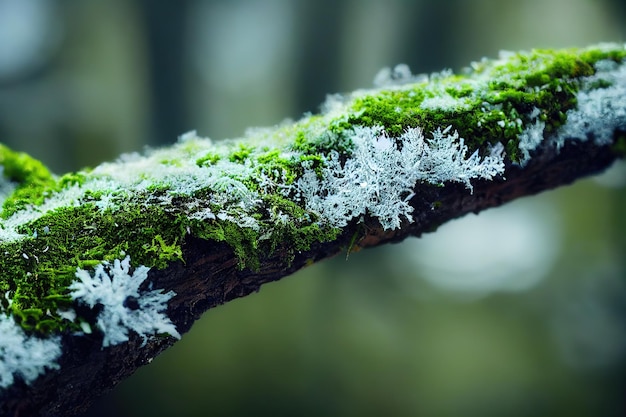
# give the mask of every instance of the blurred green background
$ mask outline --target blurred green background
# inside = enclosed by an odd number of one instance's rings
[[[597,178],[446,224],[435,234],[317,264],[252,295],[208,312],[181,341],[96,403],[84,417],[127,416],[625,416],[626,412],[626,165],[621,163]],[[272,125],[317,109],[327,94],[369,86],[380,68],[406,62],[417,73],[450,68],[457,70],[484,56],[495,57],[500,49],[582,46],[600,41],[626,41],[626,7],[622,0],[447,0],[439,1],[295,0],[175,1],[145,0],[0,0],[0,141],[39,158],[60,173],[114,158],[120,153],[170,143],[189,129],[215,139],[241,136],[247,127]]]

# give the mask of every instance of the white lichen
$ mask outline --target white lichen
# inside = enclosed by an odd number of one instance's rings
[[[0,313],[0,388],[6,388],[13,384],[17,376],[27,383],[31,383],[47,369],[60,369],[57,360],[62,353],[60,336],[41,337],[37,335],[29,335],[10,316]]]
[[[92,308],[101,305],[101,310],[97,317],[97,326],[103,333],[102,347],[119,344],[129,340],[129,331],[133,331],[142,337],[146,343],[147,337],[156,334],[169,334],[177,339],[181,337],[172,321],[164,313],[167,308],[167,302],[176,294],[172,291],[165,293],[160,290],[140,290],[140,286],[147,279],[149,268],[144,266],[137,267],[130,273],[130,257],[126,256],[124,260],[115,260],[113,265],[105,262],[97,266],[93,274],[86,270],[77,269],[76,274],[77,281],[73,282],[69,287],[73,299]]]
[[[166,190],[163,194],[143,203],[148,204],[158,204],[166,207],[171,205],[172,198],[189,197],[188,207],[197,207],[197,211],[189,210],[186,214],[191,218],[203,220],[211,217],[211,212],[205,209],[211,205],[223,207],[220,216],[241,220],[242,227],[255,227],[256,220],[251,216],[243,215],[253,209],[260,201],[258,194],[244,185],[243,180],[257,175],[250,163],[237,163],[229,160],[228,156],[239,142],[233,141],[225,141],[220,144],[213,143],[210,139],[198,137],[195,132],[189,132],[182,137],[178,144],[166,149],[147,150],[144,154],[134,153],[121,155],[117,161],[101,164],[88,173],[83,172],[87,180],[82,184],[76,184],[65,187],[62,191],[50,193],[42,205],[24,207],[2,221],[0,227],[0,242],[9,242],[21,240],[28,237],[19,231],[22,226],[62,207],[76,207],[88,201],[103,211],[116,210],[126,205],[138,195],[150,195],[150,187],[159,186]],[[198,166],[196,160],[208,152],[221,155],[221,160],[215,165],[207,167]],[[201,190],[214,190],[200,198],[196,194]],[[90,196],[95,193],[100,195],[95,202]]]
[[[304,201],[307,208],[335,227],[343,227],[351,220],[367,213],[379,220],[384,229],[398,229],[403,218],[410,222],[413,208],[409,203],[413,189],[418,181],[438,185],[448,181],[464,183],[468,189],[473,189],[470,180],[478,178],[489,179],[504,172],[504,158],[502,145],[494,147],[490,155],[482,158],[475,152],[467,158],[468,149],[456,131],[450,134],[450,127],[432,132],[432,137],[426,138],[419,128],[409,128],[398,138],[388,137],[382,127],[354,127],[351,139],[354,145],[354,151],[346,161],[342,162],[339,152],[331,152],[322,171],[321,180],[314,170],[308,169],[297,183],[298,194]]]
[[[424,99],[420,105],[420,109],[429,110],[454,111],[462,111],[471,109],[472,104],[470,99],[465,97],[457,98],[443,91],[442,94],[435,97],[429,97]]]

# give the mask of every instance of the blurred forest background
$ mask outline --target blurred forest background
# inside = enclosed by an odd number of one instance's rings
[[[96,403],[84,417],[169,416],[623,416],[626,412],[626,169],[624,162],[602,175],[559,190],[455,221],[424,237],[323,262],[249,296],[208,312],[175,346]],[[501,50],[581,46],[602,41],[626,42],[626,6],[622,0],[293,0],[178,0],[0,0],[0,141],[39,158],[58,173],[96,164],[119,154],[174,142],[178,135],[190,130],[215,139],[241,136],[247,127],[272,125],[318,109],[326,94],[370,86],[379,68],[405,62],[417,73],[451,68],[455,71],[484,56],[493,57]]]

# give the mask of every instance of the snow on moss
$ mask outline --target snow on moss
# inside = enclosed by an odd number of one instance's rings
[[[556,137],[556,147],[561,148],[567,139],[584,140],[592,139],[597,145],[608,145],[612,142],[615,130],[626,131],[626,63],[620,63],[610,60],[602,60],[595,64],[596,74],[582,79],[581,88],[577,95],[577,107],[567,112],[567,121]]]
[[[208,139],[198,137],[193,131],[183,136],[177,145],[164,149],[147,150],[144,154],[134,153],[124,154],[116,161],[102,164],[89,172],[81,172],[84,181],[69,184],[59,190],[50,191],[42,204],[31,204],[3,219],[0,229],[0,243],[21,240],[28,236],[20,232],[21,227],[63,207],[76,207],[89,201],[102,211],[119,209],[139,195],[154,194],[150,191],[157,187],[164,191],[157,197],[153,197],[150,203],[166,206],[171,205],[172,199],[179,197],[193,197],[189,203],[190,207],[198,207],[198,213],[191,211],[187,214],[201,220],[208,205],[220,206],[224,209],[214,215],[231,218],[238,218],[244,224],[254,226],[254,220],[250,217],[237,216],[230,208],[236,207],[238,211],[251,211],[259,201],[258,194],[242,182],[256,174],[249,160],[238,163],[230,161],[228,157],[238,143],[234,141],[226,141],[222,144],[216,144]],[[212,166],[200,166],[196,160],[209,151],[221,155],[220,161]],[[6,187],[0,187],[0,198],[8,194],[11,189],[8,181]],[[196,194],[203,190],[213,190],[213,193],[204,193],[201,198],[195,198]]]
[[[622,59],[619,63],[611,59],[602,59],[593,64],[593,74],[582,78],[577,82],[578,90],[575,95],[576,106],[565,112],[565,123],[557,129],[556,133],[549,136],[549,145],[561,149],[567,141],[574,140],[584,141],[591,140],[596,144],[601,146],[611,144],[616,130],[626,130],[626,69],[626,62]],[[531,152],[543,143],[546,135],[546,122],[540,119],[541,111],[535,107],[528,115],[530,122],[519,136],[519,148],[522,153],[520,165],[524,166],[531,159]],[[596,46],[599,51],[624,50],[626,46],[612,44]]]
[[[140,265],[130,274],[130,257],[126,256],[124,260],[115,260],[112,266],[106,262],[97,266],[93,275],[87,270],[77,269],[76,276],[77,280],[68,287],[71,291],[71,298],[92,308],[102,306],[97,318],[97,325],[104,335],[102,345],[105,347],[129,341],[129,331],[133,331],[142,337],[146,341],[148,336],[155,334],[169,334],[177,339],[181,337],[173,323],[164,313],[167,308],[167,302],[176,294],[172,291],[164,293],[160,290],[147,290],[140,291],[141,284],[147,279],[149,268]]]
[[[35,335],[28,335],[10,316],[0,313],[0,388],[6,388],[13,384],[16,377],[23,379],[27,383],[31,383],[47,369],[58,369],[57,359],[61,356],[61,340],[60,336],[42,337]]]
[[[537,118],[534,123],[529,125],[519,136],[519,144],[518,146],[522,154],[520,160],[520,165],[525,166],[531,157],[531,151],[533,151],[541,144],[544,139],[545,123]]]

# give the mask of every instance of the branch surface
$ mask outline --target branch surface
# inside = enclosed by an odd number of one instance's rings
[[[259,290],[263,283],[278,280],[309,264],[336,255],[431,232],[448,220],[559,186],[601,171],[626,154],[626,46],[608,44],[576,49],[502,53],[498,59],[476,62],[459,76],[449,72],[414,76],[403,66],[381,71],[376,88],[328,98],[321,113],[269,129],[250,130],[243,139],[213,142],[188,132],[172,147],[125,156],[92,169],[55,177],[38,161],[0,145],[0,251],[0,411],[1,415],[71,416],[87,408],[93,398],[109,390],[179,339],[206,310]]]

